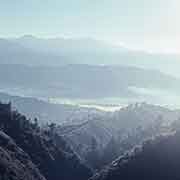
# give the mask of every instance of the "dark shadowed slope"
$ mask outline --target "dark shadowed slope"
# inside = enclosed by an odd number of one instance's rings
[[[11,112],[8,105],[4,105],[0,104],[0,126],[2,130],[12,138],[17,144],[21,148],[27,153],[28,153],[33,162],[39,169],[41,173],[45,176],[47,180],[72,180],[76,179],[81,180],[87,179],[92,175],[90,169],[86,167],[74,153],[67,145],[65,141],[60,137],[55,135],[53,132],[53,127],[49,130],[41,130],[36,121],[33,123],[28,120],[23,116],[17,112]]]
[[[120,158],[114,162],[108,167],[98,174],[89,180],[176,180],[180,179],[180,173],[179,169],[180,165],[180,133],[176,133],[175,135],[171,135],[164,137],[159,137],[154,140],[150,140],[144,143],[143,148],[136,148],[133,152],[126,155]]]
[[[7,135],[1,131],[0,132],[0,179],[3,180],[45,180],[45,179],[40,173],[37,167],[34,165],[30,159],[30,158],[22,149],[18,147],[14,141]]]

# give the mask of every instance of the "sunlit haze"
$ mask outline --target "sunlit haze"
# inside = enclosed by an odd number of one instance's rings
[[[13,1],[7,0],[0,0],[1,5],[0,8],[0,37],[17,37],[26,34],[31,34],[35,36],[47,38],[48,37],[89,37],[97,39],[107,40],[107,41],[117,45],[123,45],[132,49],[145,50],[151,52],[174,53],[180,53],[180,48],[179,44],[180,38],[180,10],[179,12],[180,4],[180,0],[174,0],[114,0],[70,0],[64,1],[60,0],[30,0],[32,1],[24,0],[17,0]]]
[[[0,0],[0,180],[180,180],[180,45],[180,0]]]

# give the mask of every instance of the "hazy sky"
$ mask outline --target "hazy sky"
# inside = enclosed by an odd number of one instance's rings
[[[147,49],[150,51],[175,52],[180,52],[180,0],[0,0],[0,36],[3,37],[21,36],[25,34],[30,34],[43,37],[59,37],[63,36],[78,37],[94,37],[98,39],[102,39],[107,40],[116,44],[123,44],[128,47],[133,48]]]

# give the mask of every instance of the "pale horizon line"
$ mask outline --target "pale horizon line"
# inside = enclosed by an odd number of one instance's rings
[[[115,47],[121,49],[127,49],[127,51],[130,50],[128,51],[140,52],[152,55],[167,55],[180,56],[180,52],[179,51],[175,49],[173,50],[171,49],[167,50],[167,48],[162,51],[157,48],[156,50],[154,49],[142,47],[135,48],[137,47],[131,47],[127,45],[122,41],[115,42],[110,40],[106,40],[104,39],[91,36],[87,36],[83,35],[82,36],[64,35],[52,35],[48,36],[44,35],[45,36],[39,35],[35,35],[26,33],[24,34],[15,36],[0,36],[0,39],[5,39],[9,40],[13,39],[30,38],[46,40],[62,40],[60,39],[67,40],[90,40],[104,43]]]

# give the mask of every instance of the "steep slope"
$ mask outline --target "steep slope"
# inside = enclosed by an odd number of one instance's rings
[[[15,140],[19,147],[23,149],[27,153],[28,153],[33,163],[37,165],[42,174],[46,177],[47,180],[71,180],[75,179],[82,180],[86,179],[92,175],[90,169],[85,166],[75,154],[67,145],[65,141],[59,136],[56,136],[53,132],[52,128],[49,130],[41,130],[36,121],[33,123],[17,112],[13,112],[9,109],[9,105],[0,105],[0,126],[3,130],[6,133]]]
[[[163,137],[159,137],[154,140],[150,140],[145,142],[142,148],[137,148],[132,152],[122,157],[115,161],[108,167],[101,172],[97,174],[89,180],[122,180],[159,180],[178,180],[180,177],[180,173],[179,169],[180,163],[179,158],[180,160],[180,134],[179,132],[174,135],[171,135]]]
[[[34,165],[30,159],[30,157],[20,148],[16,145],[16,144],[11,138],[1,131],[0,132],[0,179],[3,180],[10,180],[8,179],[15,180],[45,180],[45,179],[40,173],[36,166]]]
[[[89,115],[89,117],[86,122],[75,126],[62,126],[58,129],[58,133],[64,136],[66,140],[73,148],[79,155],[83,159],[84,159],[89,163],[91,167],[96,168],[102,168],[102,166],[112,162],[116,158],[124,153],[124,151],[131,149],[134,145],[142,143],[145,139],[150,138],[162,132],[166,131],[165,128],[171,121],[177,120],[180,115],[180,111],[170,110],[167,108],[162,107],[148,104],[144,103],[137,103],[123,108],[116,112],[110,113],[106,113],[98,116],[93,116]],[[90,162],[92,158],[96,159],[92,162]],[[92,154],[96,148],[96,153]]]

